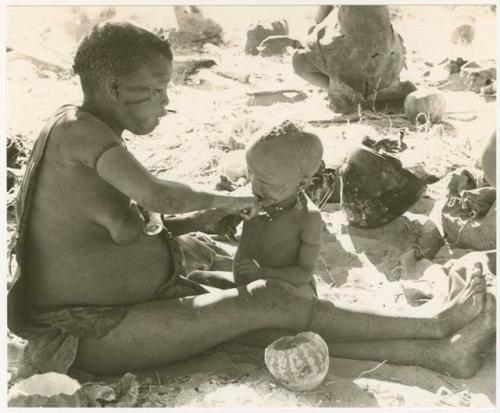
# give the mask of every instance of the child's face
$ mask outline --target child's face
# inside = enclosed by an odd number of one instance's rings
[[[259,199],[265,207],[278,203],[296,196],[299,190],[300,182],[295,173],[292,174],[280,168],[273,165],[264,166],[262,165],[252,165],[249,162],[248,167],[249,179],[250,177],[253,192]]]
[[[127,77],[120,78],[118,82],[117,105],[118,103],[117,114],[118,120],[123,128],[128,130],[137,135],[141,135],[148,134],[158,126],[160,118],[166,115],[165,107],[169,102],[167,94],[167,86],[171,77],[172,63],[164,57],[160,56],[146,67],[142,68],[132,75]]]

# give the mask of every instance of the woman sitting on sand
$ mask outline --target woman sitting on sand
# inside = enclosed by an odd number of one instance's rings
[[[275,279],[260,279],[235,288],[206,293],[204,288],[184,278],[174,236],[199,229],[209,231],[225,215],[246,209],[246,218],[254,217],[260,207],[256,197],[214,193],[177,182],[156,178],[125,148],[122,138],[124,129],[141,136],[150,133],[166,114],[167,88],[172,72],[172,55],[168,42],[132,24],[107,22],[97,25],[82,41],[75,56],[74,69],[80,78],[84,97],[82,106],[64,106],[50,119],[38,138],[27,166],[17,205],[19,222],[16,255],[18,271],[8,297],[8,324],[12,332],[29,340],[24,355],[32,370],[67,372],[72,366],[95,374],[110,374],[165,365],[202,352],[220,344],[266,328],[297,332],[307,329],[317,332],[331,345],[332,356],[369,359],[424,366],[459,376],[470,376],[479,368],[475,357],[481,346],[494,333],[494,307],[486,293],[481,268],[473,267],[449,271],[453,294],[445,308],[434,314],[379,314],[356,312],[301,292],[288,282]],[[153,212],[171,214],[199,211],[184,217],[165,219],[166,231],[154,236],[144,234],[141,210],[137,205]],[[447,338],[458,331],[461,335],[451,341]]]

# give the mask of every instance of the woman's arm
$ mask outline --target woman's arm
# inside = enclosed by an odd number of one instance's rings
[[[96,168],[98,175],[115,188],[137,202],[138,204],[151,211],[168,214],[174,214],[213,208],[220,208],[233,213],[238,213],[248,208],[248,216],[254,216],[258,209],[258,203],[256,198],[252,196],[237,196],[226,193],[202,190],[187,184],[156,178],[131,154],[124,147],[116,146],[104,152],[97,161]]]
[[[174,236],[178,236],[189,232],[200,231],[209,234],[215,234],[224,235],[222,224],[222,220],[229,215],[226,211],[219,209],[209,209],[207,210],[199,211],[178,215],[164,217],[165,225]]]

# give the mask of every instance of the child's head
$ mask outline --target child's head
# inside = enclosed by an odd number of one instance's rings
[[[123,129],[127,129],[137,134],[149,133],[158,123],[158,118],[165,115],[164,107],[168,102],[166,88],[171,76],[173,56],[168,41],[161,38],[146,30],[128,23],[120,22],[104,22],[95,26],[82,40],[75,55],[73,69],[80,77],[82,88],[86,101],[104,102]]]
[[[295,196],[309,185],[312,177],[320,168],[323,152],[323,148],[320,140],[315,134],[305,130],[304,125],[287,121],[259,135],[251,143],[247,149],[246,154],[247,165],[250,178],[252,182],[252,190],[262,201],[265,207]]]

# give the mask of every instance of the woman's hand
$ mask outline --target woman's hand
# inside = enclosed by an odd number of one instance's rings
[[[252,218],[257,215],[261,207],[261,204],[256,196],[252,194],[250,189],[247,185],[246,187],[242,187],[231,193],[233,200],[233,205],[229,209],[231,213],[239,214],[242,218],[247,220]]]

